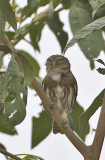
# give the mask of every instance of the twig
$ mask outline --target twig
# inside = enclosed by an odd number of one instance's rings
[[[22,160],[22,159],[8,152],[7,151],[0,148],[0,153],[1,153],[12,158],[16,160]]]

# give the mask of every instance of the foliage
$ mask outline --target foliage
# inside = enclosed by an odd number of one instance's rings
[[[32,57],[30,51],[25,51],[24,45],[22,50],[14,50],[13,47],[19,42],[23,40],[30,44],[34,50],[40,52],[40,47],[39,43],[41,39],[42,32],[45,26],[48,25],[49,29],[53,32],[57,39],[61,48],[61,52],[65,51],[77,42],[81,50],[90,63],[90,68],[93,69],[95,68],[94,62],[94,58],[97,58],[99,56],[100,52],[105,50],[104,45],[104,38],[101,32],[105,32],[105,4],[104,0],[97,1],[91,0],[86,1],[78,0],[50,0],[27,0],[27,5],[22,8],[13,0],[0,0],[0,41],[1,39],[0,50],[0,132],[8,134],[12,136],[13,135],[17,134],[15,126],[21,123],[24,119],[26,115],[27,96],[28,92],[27,88],[32,87],[30,84],[34,76],[40,79],[39,75],[40,67],[36,59]],[[70,126],[78,135],[82,140],[85,140],[86,136],[89,132],[89,125],[88,120],[102,104],[103,90],[93,101],[93,102],[86,111],[77,102],[72,112],[68,116]],[[39,144],[42,140],[48,136],[51,131],[52,127],[52,120],[46,112],[42,110],[38,118],[34,117],[32,119],[32,148]],[[74,36],[67,44],[68,38],[68,33],[64,30],[64,26],[63,19],[60,18],[60,12],[64,11],[65,9],[69,11],[69,18],[70,28]],[[5,56],[10,53],[11,54],[11,58],[7,66],[3,72],[3,60]],[[38,9],[43,6],[49,7],[39,14],[37,14]],[[39,159],[38,157],[26,155],[23,159]],[[105,68],[98,68],[97,71],[101,74],[105,75]],[[99,59],[96,61],[105,66],[104,61]],[[24,37],[28,34],[30,38],[28,42],[28,40]],[[25,23],[28,17],[30,19],[29,23]],[[15,30],[16,31],[12,31],[11,27]],[[63,4],[58,7],[56,7],[60,4]],[[6,38],[7,43],[4,42]],[[4,146],[0,144],[0,147]],[[9,25],[6,23],[8,21]],[[17,23],[19,27],[17,28]]]
[[[47,111],[43,111],[39,114],[41,115],[37,118],[35,117],[32,118],[33,123],[32,130],[32,148],[36,146],[38,144],[45,138],[46,138],[46,135],[47,137],[50,132],[51,132],[52,128],[52,120],[50,116],[49,117],[48,113],[45,112]]]
[[[80,129],[81,133],[83,133],[87,126],[88,122],[90,118],[96,111],[99,107],[101,107],[103,99],[105,88],[94,100],[87,110],[81,114],[80,119]]]
[[[84,142],[86,137],[86,136],[89,132],[90,129],[89,124],[87,121],[87,125],[84,131],[83,132],[79,132],[81,131],[80,128],[80,116],[83,114],[84,110],[82,106],[79,105],[81,104],[76,103],[74,107],[72,112],[71,113],[70,112],[68,116],[69,122],[69,124],[72,129],[72,131],[73,129]]]
[[[21,159],[26,160],[44,160],[44,159],[40,157],[35,155],[25,154],[18,154],[18,156],[22,156],[23,158]],[[15,160],[13,158],[9,158],[8,160]]]

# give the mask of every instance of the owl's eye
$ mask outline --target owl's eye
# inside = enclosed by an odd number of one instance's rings
[[[49,59],[48,62],[51,63],[52,63],[52,59]]]
[[[63,59],[59,59],[58,62],[61,63],[63,62]]]

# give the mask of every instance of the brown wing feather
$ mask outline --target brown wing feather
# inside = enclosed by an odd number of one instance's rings
[[[42,86],[47,95],[51,101],[56,101],[56,99],[55,90],[54,90],[57,86],[57,82],[53,80],[50,76],[46,75],[46,76],[43,81],[42,84]]]
[[[72,91],[74,96],[72,98],[71,106],[73,107],[76,100],[77,94],[77,83],[75,78],[71,71],[68,72],[68,73],[64,75],[65,74],[61,75],[60,82],[59,83],[61,87],[65,86],[66,92],[67,94],[67,92],[70,93],[70,88],[72,88]]]

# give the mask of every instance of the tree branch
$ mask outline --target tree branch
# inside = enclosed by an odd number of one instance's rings
[[[45,16],[47,15],[48,11],[48,9],[47,9],[38,15],[36,15],[32,23],[32,24],[39,20]],[[29,33],[32,27],[31,25],[29,28],[24,31],[23,30],[21,34],[24,38],[25,35]],[[16,39],[11,41],[12,45],[16,46],[15,45],[22,39]]]
[[[99,159],[102,147],[105,135],[105,94],[104,92],[103,104],[102,102],[102,107],[99,119],[96,131],[93,143],[91,147],[92,147],[92,152],[96,155],[97,159],[98,160]]]
[[[0,153],[1,153],[12,158],[16,160],[22,160],[22,159],[10,153],[5,150],[0,148]]]
[[[83,156],[87,155],[89,151],[89,147],[86,146],[73,132],[69,127],[67,128],[62,128],[62,124],[63,120],[60,114],[57,109],[58,108],[53,108],[55,109],[50,110],[50,106],[51,104],[48,98],[45,93],[42,89],[42,88],[35,78],[33,78],[32,83],[31,83],[33,87],[41,99],[43,104],[46,108],[48,111],[52,116],[59,126],[60,126],[64,133],[67,137],[77,149]]]

